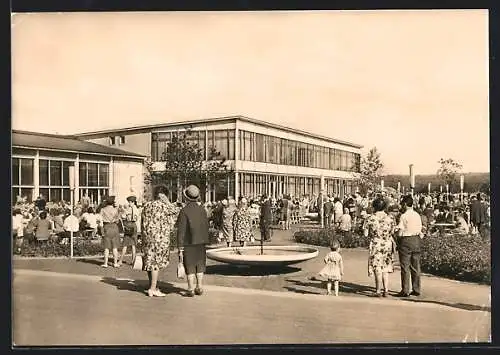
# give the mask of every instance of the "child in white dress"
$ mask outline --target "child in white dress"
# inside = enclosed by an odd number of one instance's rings
[[[326,265],[324,267],[319,273],[319,275],[327,280],[327,295],[331,295],[332,281],[334,284],[334,290],[335,296],[338,296],[339,290],[339,283],[343,274],[343,262],[342,257],[340,253],[340,245],[338,241],[334,240],[331,245],[331,251],[325,256],[324,261]]]

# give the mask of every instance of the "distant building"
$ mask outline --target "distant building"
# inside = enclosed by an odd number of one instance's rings
[[[241,116],[233,116],[182,122],[178,122],[101,131],[78,134],[74,137],[110,148],[119,148],[133,153],[151,157],[153,162],[158,162],[173,134],[189,128],[193,133],[190,139],[207,153],[209,147],[215,147],[227,160],[234,172],[226,179],[213,184],[204,191],[205,200],[219,200],[223,198],[244,196],[249,197],[266,194],[276,197],[283,194],[290,194],[294,196],[311,195],[318,195],[322,187],[326,193],[342,196],[347,193],[351,193],[355,188],[353,181],[360,168],[360,145],[302,131]],[[169,181],[172,200],[176,199],[176,181]],[[155,164],[161,170],[161,164]]]
[[[118,201],[123,201],[131,194],[135,194],[141,201],[143,193],[143,165],[145,156],[111,147],[80,140],[75,137],[13,130],[12,135],[12,202],[16,202],[18,196],[25,198],[29,201],[34,201],[41,193],[47,201],[57,202],[61,200],[70,202],[71,196],[70,187],[69,166],[75,166],[75,184],[74,199],[76,203],[87,193],[93,203],[99,203],[104,195],[116,195]]]

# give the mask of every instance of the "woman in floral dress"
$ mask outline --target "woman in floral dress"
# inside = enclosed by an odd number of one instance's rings
[[[174,230],[177,214],[177,210],[173,204],[167,199],[168,191],[165,186],[161,185],[155,187],[153,195],[155,200],[146,203],[143,209],[141,219],[142,224],[141,228],[143,248],[143,270],[147,272],[150,284],[147,293],[149,297],[163,297],[166,295],[157,288],[159,270],[166,268],[169,264],[170,248],[170,237]]]
[[[383,198],[376,198],[372,204],[375,213],[368,217],[364,225],[364,232],[365,236],[370,237],[369,251],[368,270],[369,276],[375,275],[376,296],[380,297],[387,297],[389,289],[389,273],[393,273],[393,258],[395,250],[395,243],[393,236],[396,227],[395,220],[384,211],[386,204]],[[383,292],[381,289],[383,286]]]
[[[234,232],[234,236],[235,240],[240,242],[241,246],[246,246],[246,244],[253,236],[252,232],[251,217],[252,219],[251,213],[248,208],[248,203],[246,198],[242,198],[240,202],[240,207],[234,215],[233,222]]]
[[[235,214],[237,210],[235,200],[230,198],[229,203],[226,199],[222,201],[222,229],[223,237],[226,241],[228,247],[231,247],[231,243],[232,243],[234,239],[233,228],[233,219]]]

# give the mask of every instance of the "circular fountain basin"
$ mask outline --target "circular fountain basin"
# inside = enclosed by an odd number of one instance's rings
[[[271,266],[290,265],[299,263],[317,257],[319,252],[317,249],[308,247],[291,245],[293,246],[264,246],[263,250],[265,254],[261,255],[261,246],[234,247],[222,248],[207,250],[207,257],[212,260],[237,265],[262,265]]]

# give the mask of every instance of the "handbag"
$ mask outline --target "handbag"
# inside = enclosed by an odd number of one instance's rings
[[[133,269],[136,270],[142,270],[143,266],[143,260],[141,255],[136,255],[133,265]]]
[[[123,228],[123,232],[124,234],[129,236],[133,235],[135,228],[135,223],[133,220],[134,215],[133,211],[133,207],[132,210],[131,221],[126,221],[128,220],[122,221]]]
[[[183,257],[181,256],[179,260],[179,262],[177,266],[177,277],[180,279],[184,279],[186,276],[185,269],[183,263]]]
[[[123,230],[124,234],[129,236],[133,235],[134,231],[134,227],[133,222],[135,225],[135,222],[126,221],[121,223],[123,223]]]

